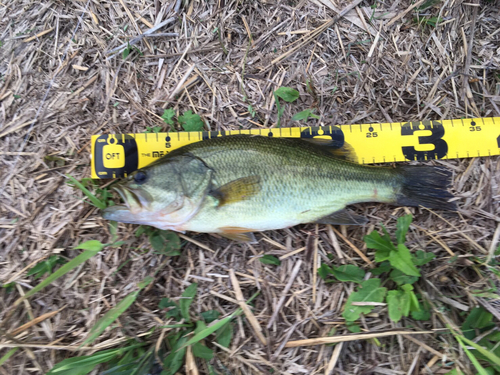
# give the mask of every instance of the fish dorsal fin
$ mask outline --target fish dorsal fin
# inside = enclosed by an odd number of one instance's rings
[[[344,209],[344,210],[337,211],[316,221],[316,223],[322,224],[343,225],[363,225],[367,223],[368,219],[362,216],[353,213],[349,211]]]
[[[258,243],[253,233],[253,229],[238,227],[222,227],[218,229],[222,232],[218,232],[218,234],[231,240],[239,242]]]
[[[229,204],[248,199],[257,194],[261,189],[260,181],[260,177],[255,175],[237,179],[225,184],[217,189],[213,190],[210,194],[219,200],[218,207]]]
[[[331,139],[332,138],[323,138],[318,137],[314,138],[300,138],[300,142],[306,142],[313,145],[318,146],[325,151],[336,157],[340,159],[347,160],[354,162],[357,162],[357,157],[353,147],[347,143],[344,142],[340,148],[339,146],[339,142]]]
[[[357,162],[357,157],[353,147],[347,143],[343,143],[345,144],[340,148],[335,148],[329,147],[328,150],[331,154],[338,158],[354,162]]]

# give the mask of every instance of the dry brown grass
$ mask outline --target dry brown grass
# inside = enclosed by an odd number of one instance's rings
[[[65,184],[64,173],[80,178],[89,176],[89,138],[97,132],[143,132],[147,126],[164,125],[159,117],[166,107],[200,113],[212,130],[273,126],[277,120],[272,92],[281,85],[299,89],[300,101],[286,107],[283,123],[289,121],[293,113],[313,105],[325,124],[500,116],[500,14],[498,1],[439,0],[423,13],[443,19],[437,28],[413,22],[417,8],[425,1],[363,2],[337,22],[328,22],[349,4],[336,0],[264,1],[260,2],[216,1],[57,1],[0,0],[0,157],[0,282],[15,282],[15,290],[0,289],[0,357],[11,347],[21,347],[0,370],[0,374],[42,374],[64,358],[93,351],[79,346],[96,320],[133,289],[135,283],[162,267],[152,285],[142,292],[137,302],[96,342],[97,347],[114,347],[128,337],[142,338],[149,329],[166,323],[164,312],[157,309],[161,297],[177,298],[191,281],[200,283],[193,313],[215,308],[224,314],[235,311],[238,300],[260,290],[251,315],[239,316],[229,351],[219,350],[214,364],[232,374],[268,373],[297,374],[422,374],[447,372],[451,363],[469,375],[476,372],[446,330],[446,325],[461,326],[464,311],[480,304],[499,317],[496,301],[477,297],[470,291],[499,286],[497,278],[479,267],[475,259],[495,250],[500,234],[500,157],[435,162],[454,171],[453,189],[459,200],[459,215],[438,216],[425,210],[396,208],[380,204],[357,205],[357,211],[370,217],[369,226],[340,228],[336,233],[330,227],[310,225],[258,235],[259,245],[241,245],[207,235],[187,234],[204,247],[186,240],[181,256],[163,260],[151,250],[146,238],[134,238],[134,225],[119,225],[119,235],[126,243],[119,249],[108,248],[12,311],[13,301],[39,282],[25,275],[27,269],[52,254],[75,258],[74,246],[88,239],[109,240],[108,226],[95,208],[81,202],[82,194]],[[326,337],[333,327],[340,336],[347,332],[340,312],[353,284],[326,284],[316,276],[317,265],[333,252],[336,262],[367,266],[352,248],[366,252],[362,237],[383,222],[393,233],[397,216],[413,211],[415,219],[408,241],[410,249],[425,248],[438,256],[425,270],[419,286],[436,305],[430,322],[391,322],[383,305],[360,322],[366,334],[413,327],[418,331],[441,330],[442,334],[380,336],[381,347],[371,340],[351,340],[335,347],[323,345],[289,347],[286,342]],[[108,52],[172,16],[172,21],[136,44],[143,54],[124,59]],[[255,258],[264,252],[282,257],[282,266],[266,266]],[[315,86],[316,97],[307,94],[306,79]],[[253,119],[246,109],[250,103],[258,114]],[[158,330],[148,340],[155,344],[162,331]]]

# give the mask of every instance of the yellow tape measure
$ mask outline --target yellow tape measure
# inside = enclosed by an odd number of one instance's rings
[[[123,134],[92,135],[91,145],[92,151],[91,174],[92,178],[114,178],[123,176],[147,165],[175,149],[191,143],[211,138],[239,134],[248,134],[272,137],[301,138],[327,138],[340,148],[346,142],[354,149],[360,164],[438,159],[448,159],[500,155],[500,117],[492,118],[459,119],[453,120],[398,123],[381,123],[328,126],[220,131]]]

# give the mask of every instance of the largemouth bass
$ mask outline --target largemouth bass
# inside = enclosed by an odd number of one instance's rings
[[[248,241],[252,239],[252,232],[280,229],[310,222],[348,225],[365,223],[366,219],[344,210],[347,205],[362,202],[381,202],[398,205],[454,210],[455,204],[447,201],[453,197],[447,190],[451,174],[444,168],[424,166],[377,167],[360,165],[337,157],[329,147],[310,143],[299,139],[273,138],[245,135],[237,135],[210,139],[187,145],[171,152],[150,165],[131,174],[115,188],[126,203],[106,208],[103,215],[105,219],[126,223],[142,224],[180,232],[190,231],[206,233],[216,233],[235,240]]]

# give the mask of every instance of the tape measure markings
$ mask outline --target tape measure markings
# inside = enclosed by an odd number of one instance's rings
[[[345,143],[349,144],[354,150],[360,163],[373,163],[409,161],[423,161],[435,159],[449,159],[476,156],[500,155],[500,128],[496,122],[497,118],[477,118],[436,121],[408,122],[338,125],[331,125],[320,127],[305,127],[262,129],[248,129],[194,132],[176,132],[174,137],[172,132],[151,134],[153,133],[93,135],[91,144],[92,165],[92,178],[112,178],[126,175],[136,169],[143,167],[174,149],[193,142],[211,138],[237,134],[256,134],[271,137],[312,138],[325,138],[331,140],[336,147],[340,147]]]

